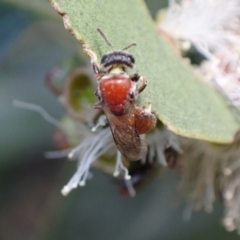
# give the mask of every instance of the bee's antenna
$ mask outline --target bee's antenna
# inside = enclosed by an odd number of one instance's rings
[[[97,29],[97,30],[101,35],[109,46],[113,49],[113,47],[109,41],[107,39],[103,32],[98,28]]]
[[[138,45],[135,43],[133,43],[131,44],[126,47],[122,49],[122,51],[126,50],[133,46],[134,46]]]

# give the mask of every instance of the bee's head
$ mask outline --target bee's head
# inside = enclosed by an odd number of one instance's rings
[[[104,55],[101,60],[101,68],[106,71],[109,72],[111,69],[116,67],[124,69],[130,68],[131,69],[134,67],[135,61],[134,57],[130,54],[126,52],[122,51],[114,51]]]
[[[120,69],[124,71],[125,72],[128,68],[132,69],[134,67],[135,61],[134,57],[130,54],[125,51],[126,50],[131,47],[134,46],[136,46],[136,43],[133,43],[131,44],[119,51],[113,51],[104,55],[101,60],[101,68],[103,72],[107,72],[108,73],[114,69]],[[110,43],[107,39],[106,37],[100,29],[97,29],[97,30],[101,35],[109,46],[113,49],[112,45]]]

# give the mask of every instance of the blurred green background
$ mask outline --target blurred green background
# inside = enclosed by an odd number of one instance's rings
[[[44,152],[55,149],[52,142],[55,127],[48,123],[37,113],[12,107],[12,100],[18,99],[43,106],[51,115],[58,119],[63,115],[64,111],[53,94],[47,88],[44,81],[47,72],[53,65],[72,54],[80,51],[81,47],[75,40],[64,28],[61,19],[46,0],[35,0],[29,1],[21,0],[0,1],[0,124],[1,128],[0,143],[0,240],[7,240],[67,239],[76,240],[109,240],[126,240],[130,239],[145,240],[165,239],[184,240],[192,239],[196,240],[205,239],[231,240],[239,238],[236,233],[227,233],[221,225],[222,203],[218,202],[213,213],[195,212],[189,222],[183,221],[184,206],[177,189],[179,181],[177,174],[170,172],[156,179],[139,192],[135,198],[124,198],[120,196],[119,190],[111,178],[97,170],[93,170],[94,178],[88,182],[86,187],[75,190],[66,198],[61,195],[60,190],[67,182],[75,171],[76,163],[65,160],[48,160],[44,158]],[[146,0],[153,17],[159,8],[166,5],[166,1],[154,0]]]

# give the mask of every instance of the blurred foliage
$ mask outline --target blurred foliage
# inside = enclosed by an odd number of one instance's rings
[[[8,1],[0,1],[0,62],[0,123],[1,127],[0,148],[1,173],[0,178],[0,240],[9,240],[72,239],[105,239],[173,239],[177,240],[213,238],[222,239],[238,239],[236,235],[227,233],[220,225],[218,221],[221,214],[221,204],[217,205],[214,213],[210,215],[200,212],[193,215],[191,221],[187,223],[182,221],[183,208],[180,199],[176,198],[177,192],[176,188],[177,177],[173,175],[163,176],[152,183],[134,198],[123,199],[119,195],[118,190],[112,179],[97,171],[93,171],[94,177],[85,188],[77,189],[66,198],[60,195],[60,190],[75,169],[75,163],[70,163],[65,160],[47,160],[43,158],[44,151],[53,150],[52,137],[56,129],[47,123],[36,113],[14,108],[12,104],[12,99],[19,99],[43,106],[50,114],[58,119],[63,115],[63,111],[57,100],[47,88],[44,79],[49,69],[58,62],[77,52],[79,47],[74,38],[63,28],[61,18],[57,16],[47,1],[32,1],[28,4],[23,4],[27,1],[11,0],[12,5],[1,4]],[[37,10],[48,9],[49,15],[45,15]],[[159,1],[151,0],[151,5]]]

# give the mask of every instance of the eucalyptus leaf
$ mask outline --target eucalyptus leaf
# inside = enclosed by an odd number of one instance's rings
[[[98,62],[102,55],[111,50],[96,29],[99,28],[103,31],[115,49],[120,49],[135,41],[138,46],[129,50],[136,59],[136,71],[148,79],[148,86],[144,92],[140,94],[140,105],[152,104],[152,109],[163,123],[171,130],[179,135],[221,143],[226,143],[230,142],[234,139],[234,135],[239,128],[239,122],[236,117],[220,94],[197,76],[193,72],[189,65],[181,60],[174,52],[167,43],[160,39],[145,5],[142,1],[130,0],[115,1],[97,0],[86,1],[84,0],[49,0],[60,15],[62,15],[65,27],[75,36],[80,43],[85,43],[98,55]]]

